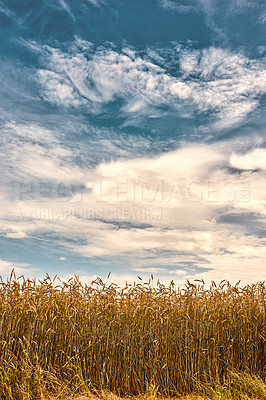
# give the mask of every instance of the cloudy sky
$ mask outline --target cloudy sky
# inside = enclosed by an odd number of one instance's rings
[[[0,0],[1,53],[0,68],[1,191],[0,196],[0,274],[6,277],[14,266],[18,275],[42,277],[47,273],[67,278],[77,273],[87,283],[97,275],[105,279],[110,271],[112,282],[136,281],[138,275],[145,280],[152,274],[163,282],[199,279],[250,283],[266,279],[265,257],[266,151],[265,129],[266,117],[266,4],[264,0],[133,0]]]

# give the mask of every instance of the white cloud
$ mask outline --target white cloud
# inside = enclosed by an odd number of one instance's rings
[[[230,159],[230,162],[233,167],[245,170],[254,169],[261,169],[265,170],[266,168],[266,149],[259,148],[245,154],[233,154]]]
[[[51,181],[58,181],[65,184],[80,182],[88,179],[89,169],[78,167],[74,161],[74,154],[63,144],[59,140],[51,130],[34,125],[17,124],[14,122],[8,122],[3,126],[2,131],[4,134],[1,139],[2,150],[1,155],[3,167],[3,176],[6,172],[6,179],[12,180],[25,185],[29,187],[31,181],[41,178],[43,183]]]
[[[6,234],[5,237],[15,239],[23,239],[28,237],[28,235],[24,232],[10,232]]]
[[[51,146],[57,144],[58,140],[53,134],[50,130],[44,127],[41,127],[35,124],[18,124],[14,121],[6,122],[3,128],[5,135],[8,135],[10,139],[12,137],[13,141],[17,139],[22,142],[30,141],[39,143],[44,144],[48,144]]]
[[[180,68],[182,72],[183,72],[185,76],[189,76],[191,74],[200,73],[199,62],[201,54],[202,53],[198,50],[194,50],[194,51],[184,49],[182,52],[182,56],[180,58]]]
[[[260,15],[259,17],[259,21],[262,25],[263,24],[266,22],[266,10],[263,10]]]
[[[187,232],[183,232],[180,230],[169,230],[167,231],[156,228],[140,229],[135,229],[103,230],[99,229],[97,233],[91,224],[90,231],[94,233],[94,237],[90,239],[88,245],[70,245],[72,249],[77,251],[84,256],[88,257],[99,256],[120,256],[136,252],[145,256],[145,251],[154,251],[155,253],[166,250],[187,254],[193,253],[199,255],[211,252],[213,249],[213,238],[211,232],[203,232],[199,231]],[[89,237],[89,229],[86,233],[84,230],[84,237]]]
[[[212,267],[215,264],[214,270],[204,272],[198,275],[209,282],[214,278],[218,282],[226,278],[232,282],[237,282],[240,278],[243,283],[249,283],[259,281],[264,281],[266,278],[265,263],[266,249],[265,244],[265,239],[259,239],[251,235],[247,236],[241,236],[240,234],[233,232],[225,232],[219,234],[220,244],[224,247],[224,251],[220,251],[220,253],[210,254],[206,255],[206,261],[207,259]],[[226,242],[226,247],[223,246]]]
[[[51,103],[74,106],[73,107],[82,105],[83,104],[82,100],[78,94],[76,93],[71,84],[66,78],[64,78],[59,74],[52,71],[43,70],[39,70],[38,73],[39,78],[44,88],[43,93],[43,97]]]
[[[27,197],[20,199],[11,195],[7,188],[0,193],[0,218],[2,235],[12,238],[21,236],[21,232],[31,238],[40,237],[84,257],[92,259],[94,264],[127,265],[132,272],[131,276],[143,269],[167,279],[181,280],[196,273],[198,267],[204,270],[196,276],[215,279],[223,276],[235,278],[237,274],[231,268],[229,253],[239,275],[242,267],[242,278],[247,280],[252,276],[248,269],[256,262],[255,280],[261,279],[264,259],[264,241],[258,237],[246,235],[245,230],[233,224],[217,222],[225,214],[244,214],[256,213],[256,219],[263,221],[265,214],[265,176],[262,170],[250,171],[250,167],[261,168],[264,158],[264,148],[246,152],[256,142],[259,147],[259,141],[253,137],[243,140],[221,142],[211,145],[187,144],[174,151],[151,157],[141,157],[102,163],[93,169],[77,165],[73,157],[73,149],[65,148],[52,132],[32,127],[28,130],[23,126],[8,124],[3,149],[6,159],[3,170],[6,174],[13,170],[13,176],[25,177],[23,182],[39,182],[48,177],[53,182],[84,184],[91,189],[81,193],[72,193],[62,202],[53,192],[47,201],[40,193],[37,198]],[[41,139],[50,135],[53,139],[51,146]],[[231,170],[232,166],[245,170],[236,174]],[[195,265],[193,273],[183,265]],[[14,132],[13,141],[9,140],[13,128]],[[28,134],[23,138],[23,130]],[[187,273],[182,276],[179,270]],[[245,273],[244,264],[248,268]]]
[[[230,127],[243,122],[259,105],[259,97],[266,92],[266,59],[250,60],[242,54],[219,48],[211,47],[201,51],[178,47],[167,50],[173,54],[171,68],[179,68],[180,74],[174,75],[168,72],[169,59],[160,56],[160,49],[147,50],[147,55],[141,56],[137,51],[127,47],[121,52],[108,48],[93,49],[91,44],[77,40],[68,53],[64,53],[60,50],[46,46],[40,48],[35,44],[31,44],[32,48],[37,48],[42,54],[43,63],[47,68],[38,71],[38,80],[41,85],[43,97],[50,102],[69,107],[85,107],[88,112],[95,113],[103,112],[103,106],[119,98],[123,98],[125,105],[120,110],[128,118],[134,121],[134,114],[139,119],[143,116],[158,117],[162,115],[160,109],[161,105],[167,105],[176,113],[184,115],[192,115],[195,111],[201,114],[210,113],[211,121],[213,128],[220,129]],[[149,60],[149,55],[156,55],[157,51],[158,55]],[[165,61],[160,63],[160,57]]]
[[[62,9],[68,13],[70,15],[73,20],[75,20],[74,16],[70,7],[67,1],[68,0],[58,0],[58,2]]]
[[[64,257],[60,257],[60,261],[65,261],[67,259]]]
[[[169,273],[172,274],[176,275],[183,276],[187,275],[187,271],[183,270],[181,270],[177,269],[179,270],[170,270]]]
[[[193,9],[193,7],[191,6],[183,5],[178,2],[179,1],[167,0],[159,0],[159,3],[162,8],[171,11],[175,11],[181,13],[188,13],[192,11]]]
[[[10,261],[0,259],[0,273],[2,277],[5,275],[9,275],[14,268],[15,272],[15,273],[19,273],[19,274],[31,271],[34,271],[29,264]]]
[[[100,4],[105,4],[105,1],[103,0],[86,0],[88,3],[94,5],[95,7],[99,7],[102,5]]]

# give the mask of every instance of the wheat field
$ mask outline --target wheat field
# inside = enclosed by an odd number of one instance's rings
[[[172,283],[168,288],[158,282],[141,283],[120,288],[113,284],[106,286],[99,277],[92,285],[82,285],[77,276],[65,283],[57,277],[52,279],[48,276],[41,281],[15,277],[14,273],[0,284],[0,399],[7,400],[42,399],[49,395],[58,398],[87,391],[98,393],[105,391],[121,396],[144,394],[170,396],[197,394],[209,396],[222,392],[227,393],[227,398],[244,399],[251,398],[266,399],[266,319],[266,283],[251,284],[243,288],[232,286],[225,281],[207,288],[201,282],[187,283],[185,289],[176,288]],[[244,387],[244,398],[239,394]]]

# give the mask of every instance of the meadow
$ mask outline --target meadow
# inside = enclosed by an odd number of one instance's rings
[[[168,287],[152,280],[119,288],[115,284],[105,285],[99,277],[92,285],[83,285],[77,276],[67,282],[47,276],[42,280],[33,280],[22,277],[16,278],[13,272],[9,278],[0,282],[0,399],[6,400],[62,398],[90,392],[90,398],[114,398],[132,396],[151,398],[159,396],[168,397],[199,395],[205,398],[226,399],[266,399],[266,285],[261,282],[243,287],[231,285],[225,281],[207,288],[202,282],[188,282],[184,289],[176,288],[173,283]]]

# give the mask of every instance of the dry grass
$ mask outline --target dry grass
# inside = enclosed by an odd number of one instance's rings
[[[111,393],[104,393],[98,396],[92,393],[88,393],[87,395],[70,396],[65,400],[205,400],[207,399],[201,396],[191,395],[189,395],[176,398],[172,397],[171,398],[160,396],[161,397],[149,396],[126,397],[122,398],[117,396]],[[44,400],[55,400],[57,399],[53,398],[49,397]]]
[[[40,282],[23,278],[16,279],[12,276],[6,282],[2,282],[0,290],[0,398],[10,400],[42,399],[48,394],[53,394],[60,398],[90,390],[107,390],[118,395],[173,396],[195,393],[218,399],[232,398],[237,399],[259,398],[266,399],[265,378],[266,341],[265,302],[266,292],[265,283],[258,283],[241,289],[224,282],[207,290],[200,284],[188,284],[185,290],[178,290],[173,285],[166,287],[158,283],[153,289],[152,284],[128,286],[121,290],[114,285],[107,287],[98,279],[93,286],[82,286],[77,277],[67,283],[47,278]]]
[[[112,394],[107,394],[99,396],[97,396],[93,394],[89,394],[85,395],[71,396],[65,399],[68,400],[209,400],[201,396],[191,395],[184,396],[176,398],[172,397],[171,398],[167,397],[156,397],[152,396],[140,397],[141,396],[135,397],[126,397],[122,398],[114,395]],[[44,399],[47,400],[56,400],[56,398],[54,397],[48,397]]]

